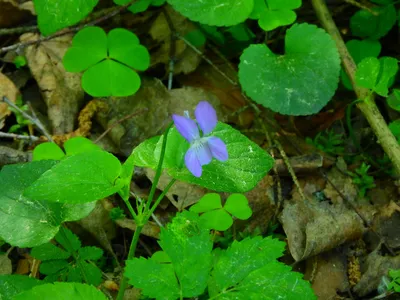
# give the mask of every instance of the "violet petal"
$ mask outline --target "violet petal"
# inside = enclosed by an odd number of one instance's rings
[[[215,109],[209,103],[205,101],[200,101],[195,110],[195,116],[200,128],[205,135],[210,133],[214,129],[217,124],[217,117]]]
[[[191,147],[186,153],[185,156],[185,164],[189,171],[196,177],[200,177],[202,173],[202,167],[199,161],[194,148]]]
[[[189,118],[183,116],[177,115],[174,114],[172,117],[176,127],[178,131],[189,143],[193,141],[194,140],[199,138],[199,130],[197,125],[195,121]]]
[[[212,154],[210,149],[206,140],[202,139],[192,144],[191,148],[195,151],[196,155],[201,166],[209,164],[212,160]]]
[[[225,144],[220,138],[216,137],[208,137],[207,140],[209,148],[211,151],[213,157],[220,161],[225,161],[228,159],[228,155],[227,148]]]

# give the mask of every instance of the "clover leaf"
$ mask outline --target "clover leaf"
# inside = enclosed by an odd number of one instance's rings
[[[250,16],[251,19],[258,19],[258,23],[260,27],[266,31],[269,31],[275,29],[280,26],[290,25],[295,21],[297,17],[295,12],[292,10],[299,8],[303,2],[300,0],[254,0],[254,7],[252,12]]]
[[[396,74],[398,70],[398,60],[394,58],[390,57],[385,57],[379,58],[369,57],[364,59],[358,64],[357,69],[355,76],[356,83],[358,86],[370,89],[380,95],[386,97],[388,96],[388,89],[393,82],[391,82],[392,79]]]
[[[246,220],[252,215],[252,211],[248,204],[247,198],[242,194],[233,194],[229,196],[224,206],[222,206],[220,196],[215,193],[209,193],[202,197],[199,202],[192,206],[189,210],[197,213],[201,213],[200,220],[204,227],[220,231],[225,231],[233,224],[233,220],[230,214],[242,220]]]
[[[67,0],[57,1],[57,5],[55,5],[55,1],[51,0],[33,0],[35,10],[38,16],[38,25],[41,32],[45,37],[63,28],[76,24],[88,15],[98,3],[98,0]]]
[[[155,6],[160,6],[164,4],[166,0],[139,0],[131,5],[128,9],[129,10],[133,13],[138,13],[146,11],[150,5]],[[114,3],[118,5],[123,5],[127,4],[132,1],[130,0],[114,0]]]
[[[351,17],[350,22],[350,28],[353,35],[358,36],[364,38],[379,39],[384,36],[389,32],[396,22],[397,18],[396,10],[394,5],[387,5],[385,6],[372,8],[378,15],[374,15],[370,12],[366,10],[359,10]]]
[[[319,112],[328,102],[334,94],[338,84],[340,68],[340,58],[334,41],[325,31],[311,24],[294,24],[287,32],[285,39],[285,55],[275,55],[265,44],[252,45],[245,49],[240,59],[239,70],[239,80],[245,92],[256,102],[281,114],[296,115],[309,115]]]
[[[389,106],[393,109],[397,111],[400,111],[400,90],[398,89],[393,89],[392,94],[391,93],[387,99],[387,102]]]
[[[381,51],[381,46],[380,41],[367,39],[368,40],[351,40],[346,42],[346,46],[353,59],[356,64],[360,63],[364,58],[371,57],[378,57]],[[341,70],[341,79],[344,86],[349,90],[353,90],[351,82],[348,76],[345,72],[343,68]]]
[[[183,0],[167,0],[168,3],[177,11],[186,17],[193,21],[213,26],[232,26],[241,23],[247,19],[252,11],[254,4],[254,0],[243,0],[239,1],[235,0],[195,0],[191,1]]]
[[[136,35],[129,31],[121,28],[117,28],[110,31],[108,35],[99,27],[92,26],[84,28],[76,34],[72,42],[72,46],[68,49],[63,59],[63,63],[66,70],[70,72],[84,72],[82,79],[82,88],[89,94],[95,97],[100,97],[113,96],[120,97],[134,94],[139,89],[141,81],[139,76],[135,70],[144,71],[149,67],[150,61],[150,56],[146,48],[140,44]]]

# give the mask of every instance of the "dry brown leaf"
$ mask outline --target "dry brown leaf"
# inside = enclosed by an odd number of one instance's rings
[[[53,127],[53,134],[63,134],[73,131],[76,117],[83,100],[84,94],[81,84],[81,73],[70,73],[65,71],[62,63],[62,59],[71,42],[72,35],[66,35],[61,37],[35,45],[28,46],[25,50],[25,55],[30,69],[39,86],[48,109],[48,115]],[[21,42],[36,40],[40,37],[38,34],[27,33],[21,36]]]
[[[164,13],[160,13],[150,28],[149,33],[154,40],[156,44],[151,46],[159,49],[156,51],[151,51],[151,63],[153,66],[160,63],[165,64],[167,72],[169,69],[171,41],[171,31]],[[177,60],[174,66],[174,74],[181,74],[179,73],[187,74],[194,71],[199,65],[201,61],[201,57],[197,54],[181,40],[177,39],[174,39],[175,43],[175,47],[173,55],[177,58]],[[166,8],[166,12],[170,18],[175,30],[179,30],[179,34],[183,36],[197,28],[187,19],[174,10],[168,5]]]
[[[18,97],[20,93],[19,91],[14,84],[7,76],[0,72],[0,97],[1,99],[4,95],[5,96],[10,100],[15,103],[17,98]],[[11,114],[11,112],[8,108],[8,105],[5,103],[0,103],[0,129],[4,127],[4,124],[5,118]]]
[[[25,7],[20,7],[17,2],[18,1],[12,0],[0,0],[0,28],[11,27],[11,26],[19,24],[23,19],[28,17],[32,15],[31,14],[28,10],[25,10]]]
[[[0,256],[0,275],[7,275],[12,274],[12,263],[10,259],[9,259],[7,254],[3,254],[1,255]]]

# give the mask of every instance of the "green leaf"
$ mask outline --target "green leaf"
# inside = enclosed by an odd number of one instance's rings
[[[396,22],[397,16],[395,7],[392,5],[387,5],[387,6],[372,8],[372,10],[378,13],[377,17],[366,10],[359,10],[351,17],[350,22],[350,28],[353,35],[358,36],[364,38],[379,39],[384,36],[389,32]]]
[[[110,31],[107,36],[103,29],[99,27],[86,27],[77,33],[73,40],[72,45],[66,53],[63,59],[63,63],[66,70],[70,72],[80,72],[85,71],[82,77],[82,85],[85,91],[94,97],[119,96],[126,96],[134,94],[139,88],[141,80],[139,76],[132,68],[139,70],[144,70],[148,68],[150,63],[150,56],[146,48],[139,44],[139,40],[136,35],[129,31],[121,28],[117,28]]]
[[[56,274],[62,270],[68,268],[69,264],[68,261],[64,260],[49,260],[41,263],[40,268],[40,273],[41,273],[45,275],[49,275]]]
[[[164,160],[164,166],[170,176],[179,180],[199,185],[218,192],[245,192],[251,190],[267,173],[272,167],[274,163],[273,159],[260,147],[238,131],[226,124],[219,122],[214,130],[210,135],[218,137],[226,144],[229,158],[226,162],[220,162],[214,159],[209,165],[203,166],[203,175],[199,178],[193,176],[186,168],[184,164],[184,155],[190,144],[179,134],[175,128],[171,129],[168,136],[166,152]],[[143,167],[157,168],[162,143],[162,139],[155,137],[144,142],[132,151],[135,158],[135,165]]]
[[[81,243],[78,237],[73,232],[66,228],[62,227],[58,233],[55,237],[56,241],[68,251],[68,252],[72,253],[76,251],[81,248]]]
[[[192,30],[185,35],[185,39],[189,41],[189,43],[196,47],[200,47],[204,45],[206,42],[206,38],[204,34],[203,34],[201,30]]]
[[[53,203],[45,201],[37,201],[29,198],[23,195],[23,191],[40,177],[44,173],[56,165],[57,161],[51,161],[47,160],[16,165],[8,165],[3,168],[0,173],[0,181],[2,184],[0,191],[0,237],[13,246],[26,247],[34,247],[45,243],[54,237],[59,230],[60,224],[65,221],[73,221],[78,220],[86,216],[93,210],[95,203],[82,204],[78,205]]]
[[[121,197],[124,201],[128,201],[128,200],[130,196],[130,190],[131,182],[134,170],[134,158],[133,154],[131,154],[122,166],[121,176],[120,177],[120,181],[122,185],[122,188],[118,192]]]
[[[400,111],[400,90],[398,89],[393,89],[392,94],[391,93],[387,99],[387,102],[389,106],[393,109],[397,111]]]
[[[131,5],[128,9],[129,10],[133,13],[140,13],[146,11],[150,5],[156,6],[160,6],[164,4],[165,2],[165,0],[139,0]],[[132,0],[114,0],[114,3],[118,5],[123,5],[127,4]]]
[[[67,299],[82,300],[105,300],[107,299],[104,294],[93,286],[88,285],[84,284],[74,283],[61,283],[57,282],[53,284],[46,284],[34,287],[33,289],[24,292],[15,297],[13,300],[27,300],[25,299],[34,300],[63,300]]]
[[[93,263],[89,263],[82,261],[80,263],[86,276],[88,282],[87,283],[92,285],[97,286],[102,282],[102,273],[100,269],[95,265],[91,264]]]
[[[400,119],[395,121],[394,121],[389,124],[389,126],[388,126],[393,135],[395,136],[399,144],[400,142]]]
[[[25,291],[29,290],[38,285],[45,284],[41,281],[27,276],[19,275],[0,275],[0,299],[6,300],[15,298],[13,297]]]
[[[89,139],[82,137],[73,137],[65,142],[64,144],[64,148],[67,155],[69,156],[77,154],[84,152],[97,151],[95,150],[103,151],[102,148],[94,143]]]
[[[56,144],[51,142],[45,142],[47,143],[38,144],[40,145],[36,146],[33,152],[33,156],[32,160],[34,161],[47,160],[61,160],[65,155],[61,148]]]
[[[59,30],[77,23],[86,17],[93,9],[97,4],[99,0],[66,0],[60,1],[55,5],[53,0],[34,0],[35,10],[38,16],[38,25],[41,32],[45,37]]]
[[[92,151],[77,154],[66,158],[46,172],[25,190],[24,195],[32,199],[54,202],[73,203],[82,203],[95,201],[111,195],[117,192],[122,186],[113,184],[121,173],[121,165],[118,159],[111,154],[104,151]]]
[[[197,213],[201,213],[217,209],[222,208],[221,199],[219,194],[215,193],[208,193],[202,197],[199,201],[199,202],[194,205],[189,210]]]
[[[281,256],[284,250],[285,244],[276,239],[269,238],[263,238],[259,237],[247,238],[239,242],[235,240],[227,250],[221,253],[217,262],[212,271],[209,285],[213,286],[213,291],[209,290],[211,298],[217,293],[236,285],[247,277],[252,272],[263,267]]]
[[[360,63],[364,58],[371,57],[378,57],[380,53],[381,49],[381,45],[379,41],[375,40],[351,40],[346,43],[346,46],[353,59],[356,64]],[[348,89],[353,90],[351,82],[348,76],[345,72],[343,68],[341,70],[341,79],[344,86]]]
[[[71,254],[63,250],[51,243],[47,243],[43,244],[33,248],[30,255],[36,259],[43,261],[50,260],[63,260],[68,259],[71,255]]]
[[[19,55],[14,58],[13,62],[15,65],[17,69],[18,69],[26,65],[27,63],[26,58],[23,56]]]
[[[302,274],[296,272],[292,272],[290,267],[275,261],[269,263],[262,268],[258,269],[251,273],[232,290],[225,291],[221,296],[214,298],[217,299],[269,299],[277,299],[308,300],[317,299],[309,282],[302,279]]]
[[[309,115],[319,112],[329,101],[334,94],[337,87],[340,68],[340,61],[338,52],[335,44],[331,37],[323,30],[307,23],[293,25],[286,33],[285,42],[285,55],[275,55],[265,44],[253,45],[249,46],[241,55],[239,67],[239,80],[245,92],[256,102],[281,114],[296,115]]]
[[[226,31],[230,33],[235,40],[243,42],[249,42],[249,41],[254,39],[255,37],[254,33],[251,30],[246,24],[247,23],[240,23],[242,24],[238,24],[227,29]]]
[[[232,26],[241,23],[247,19],[253,9],[253,0],[244,0],[240,1],[232,0],[221,0],[217,1],[213,0],[195,0],[191,1],[181,0],[167,0],[168,3],[173,6],[174,9],[191,20],[194,21],[213,26]]]
[[[206,227],[204,228],[211,229],[220,231],[224,231],[231,227],[233,223],[232,217],[223,209],[217,209],[219,210],[214,210],[206,212],[200,216],[201,226]]]
[[[378,59],[373,57],[369,57],[364,59],[358,64],[356,74],[356,84],[361,87],[371,89],[381,96],[387,96],[390,83],[391,79],[395,76],[398,70],[398,63],[397,59],[389,57],[383,57]]]
[[[171,264],[167,263],[160,263],[158,259],[152,258],[146,260],[142,258],[136,258],[127,262],[126,275],[134,286],[142,289],[144,295],[158,299],[176,299],[181,295],[186,298],[194,297],[203,293],[207,285],[207,281],[211,266],[211,256],[212,244],[208,230],[199,226],[199,217],[193,212],[184,211],[176,216],[166,229],[162,228],[159,243],[168,258],[170,258]]]
[[[237,218],[242,220],[246,220],[251,217],[252,213],[252,211],[249,205],[247,198],[242,194],[233,194],[228,197],[228,198],[223,208]]]
[[[296,19],[296,14],[293,10],[298,8],[302,5],[301,0],[254,0],[254,7],[252,12],[250,18],[254,19],[258,19],[258,23],[260,27],[266,31],[269,31],[275,29],[280,26],[291,25]]]
[[[180,290],[178,282],[173,268],[171,264],[166,264],[160,263],[152,258],[148,259],[141,257],[126,261],[126,269],[125,276],[129,278],[129,283],[135,287],[140,287],[143,294],[152,299],[164,299],[166,300],[179,298]]]
[[[89,247],[84,247],[79,249],[78,252],[79,258],[82,260],[92,260],[94,261],[100,259],[103,255],[103,250],[97,247],[93,246],[87,246]]]

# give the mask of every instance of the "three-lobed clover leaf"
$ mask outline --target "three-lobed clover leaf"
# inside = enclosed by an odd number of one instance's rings
[[[242,194],[233,194],[229,196],[224,206],[222,206],[219,194],[213,193],[208,193],[199,200],[199,202],[192,206],[189,210],[197,213],[201,213],[200,220],[203,226],[207,228],[222,231],[226,230],[233,225],[233,221],[231,215],[239,219],[244,220],[248,219],[252,215],[252,211],[248,204],[247,198]]]
[[[193,21],[213,26],[232,26],[244,22],[249,16],[253,9],[254,4],[254,0],[217,0],[219,1],[211,0],[194,0],[190,1],[184,0],[167,0],[168,3],[177,11],[186,17]]]
[[[64,228],[61,228],[59,233],[55,236],[55,240],[60,244],[60,248],[51,243],[46,243],[33,248],[31,252],[31,256],[42,261],[39,271],[46,276],[44,280],[48,282],[53,282],[59,279],[65,280],[71,282],[80,282],[87,280],[87,284],[98,285],[101,283],[101,278],[102,274],[100,269],[89,261],[95,261],[101,258],[103,254],[103,250],[93,246],[85,247],[81,247],[81,243],[78,237],[69,230]],[[74,259],[70,260],[72,256]]]
[[[103,28],[93,26],[87,27],[78,32],[73,39],[72,45],[67,51],[63,59],[63,63],[66,70],[70,72],[84,72],[82,79],[82,88],[89,94],[95,97],[100,97],[113,96],[120,97],[134,94],[139,89],[141,81],[139,76],[135,70],[144,71],[150,66],[150,56],[146,48],[140,44],[139,40],[136,35],[129,31],[121,28],[117,28],[110,31],[107,36]]]
[[[167,1],[165,0],[139,0],[129,6],[128,10],[129,10],[133,13],[138,13],[143,12],[147,10],[150,5],[155,6],[157,7],[162,5]],[[125,5],[132,1],[130,0],[114,0],[114,3],[118,5]]]
[[[379,39],[386,35],[391,29],[395,25],[397,18],[396,10],[393,4],[392,5],[393,1],[385,1],[385,3],[382,1],[374,1],[375,3],[380,4],[385,4],[384,6],[372,8],[373,11],[377,13],[377,15],[374,15],[370,12],[366,10],[359,10],[351,17],[350,22],[350,28],[353,35],[363,38]]]
[[[278,27],[292,24],[296,20],[297,16],[293,10],[299,8],[302,4],[302,0],[254,0],[254,7],[252,12],[249,18],[254,19],[258,19],[258,23],[261,28],[266,31],[270,31]]]
[[[388,89],[393,82],[392,79],[397,74],[398,70],[398,60],[394,58],[390,57],[374,58],[376,57],[369,57],[364,59],[358,64],[357,69],[355,76],[356,83],[358,86],[370,89],[380,95],[386,97],[388,96]]]
[[[355,63],[357,64],[361,62],[364,58],[371,57],[378,57],[381,51],[381,46],[380,41],[367,39],[368,40],[350,40],[346,42],[346,46]],[[341,79],[344,86],[349,90],[353,90],[352,84],[348,76],[342,67],[341,72]]]
[[[86,17],[93,9],[97,4],[99,0],[64,0],[56,2],[52,0],[33,0],[35,11],[38,16],[38,25],[41,32],[45,37],[59,30],[77,23]]]
[[[252,45],[245,49],[240,59],[239,70],[239,79],[242,86],[247,95],[256,102],[278,113],[290,115],[308,115],[317,113],[325,106],[334,94],[338,85],[340,69],[340,59],[334,40],[323,30],[311,24],[294,24],[286,33],[285,42],[285,55],[275,55],[265,44]]]
[[[389,106],[393,109],[397,111],[400,111],[400,90],[398,89],[393,89],[392,93],[391,93],[387,99],[387,102]]]

